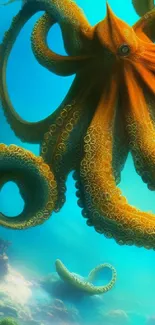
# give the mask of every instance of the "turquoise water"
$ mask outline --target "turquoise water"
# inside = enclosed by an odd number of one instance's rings
[[[135,247],[120,246],[113,240],[105,238],[87,226],[85,220],[81,215],[81,211],[76,202],[74,182],[70,174],[67,183],[67,202],[58,214],[53,214],[51,218],[41,226],[22,231],[16,231],[0,228],[0,237],[9,240],[12,244],[8,252],[11,265],[25,276],[33,277],[44,276],[55,271],[54,263],[57,258],[61,259],[66,266],[72,271],[86,277],[90,270],[100,263],[110,263],[116,268],[118,276],[115,287],[103,296],[103,310],[100,306],[103,316],[102,324],[109,325],[123,325],[127,324],[136,325],[155,325],[155,252]],[[10,97],[16,110],[23,118],[29,121],[37,121],[49,115],[61,102],[68,90],[75,76],[62,78],[54,75],[39,65],[33,56],[30,45],[30,36],[34,23],[41,14],[37,14],[25,26],[16,42],[9,60],[7,75],[8,86]],[[155,213],[154,203],[155,199],[155,193],[148,190],[146,186],[135,172],[131,156],[129,156],[123,173],[120,187],[130,203],[144,211],[151,211]],[[3,188],[0,194],[0,210],[10,216],[18,214],[24,206],[15,183],[7,183]],[[106,11],[106,0],[100,0],[91,1],[85,0],[77,0],[78,5],[82,7],[92,25],[104,18]],[[40,147],[21,142],[14,134],[7,122],[1,110],[0,111],[1,128],[0,133],[0,142],[7,144],[13,143],[31,150],[38,156]],[[138,19],[130,0],[109,0],[108,2],[115,13],[119,17],[131,25]],[[2,39],[4,32],[9,28],[12,18],[18,11],[21,5],[18,1],[6,7],[0,7],[0,39]],[[61,54],[65,53],[59,27],[55,26],[50,32],[48,40],[53,50]],[[80,308],[85,310],[86,314],[81,324],[91,323],[89,307],[81,302]],[[94,314],[94,325],[98,323],[95,318],[98,312],[98,307],[94,304],[91,309]]]

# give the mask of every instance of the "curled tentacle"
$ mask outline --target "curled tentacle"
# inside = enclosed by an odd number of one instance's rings
[[[30,123],[23,120],[15,111],[8,94],[6,80],[6,71],[8,58],[14,43],[20,31],[29,18],[35,13],[34,9],[29,9],[23,8],[13,20],[12,24],[9,30],[5,35],[3,42],[0,47],[0,78],[1,82],[0,87],[0,97],[2,104],[3,109],[9,123],[15,132],[17,136],[19,136],[22,140],[34,143],[40,142],[46,129],[53,119],[53,115],[52,114],[48,120],[48,118],[44,120],[37,123]]]
[[[37,143],[42,141],[45,131],[53,122],[56,117],[56,113],[51,114],[51,115],[42,121],[34,123],[30,123],[23,120],[15,111],[9,98],[7,90],[6,79],[6,70],[8,58],[10,54],[12,48],[19,33],[25,24],[37,11],[42,10],[46,10],[51,13],[51,18],[48,19],[48,28],[45,24],[46,32],[49,27],[49,21],[51,22],[59,21],[59,16],[57,12],[59,8],[57,3],[53,4],[49,2],[43,1],[38,2],[36,1],[30,1],[24,4],[21,10],[13,20],[11,27],[5,35],[3,42],[0,47],[0,77],[1,81],[0,90],[0,97],[2,104],[3,109],[8,121],[15,132],[22,140],[34,143]],[[77,72],[80,67],[83,66],[83,62],[86,58],[76,57],[66,57],[55,54],[53,51],[50,51],[49,65],[51,70],[58,74],[65,75],[69,75]],[[62,10],[63,14],[67,13],[67,1],[65,1]],[[38,53],[40,53],[41,47],[43,44],[43,50],[44,46],[43,41],[38,47]],[[68,16],[64,16],[64,20],[66,21]],[[35,38],[39,35],[35,33]],[[36,51],[36,47],[34,46]]]
[[[103,263],[105,264],[101,264],[99,265],[93,269],[92,269],[88,275],[87,280],[90,282],[94,282],[96,277],[97,277],[97,274],[102,270],[106,268],[110,269],[111,270],[113,274],[112,273],[112,277],[115,283],[116,279],[117,274],[116,271],[114,267],[108,263]]]
[[[8,217],[0,213],[0,225],[8,228],[17,229],[23,229],[41,224],[50,217],[51,214],[54,209],[55,203],[57,199],[57,188],[55,180],[53,175],[49,167],[43,161],[41,157],[37,157],[29,151],[25,150],[14,145],[7,146],[3,144],[0,144],[0,188],[9,180],[14,181],[19,187],[20,193],[25,203],[23,211],[18,216],[14,217]]]
[[[78,290],[89,295],[103,294],[104,293],[112,289],[116,281],[116,270],[109,264],[102,264],[93,269],[89,274],[87,279],[86,280],[81,278],[70,272],[60,260],[56,260],[56,270],[62,280],[71,285]],[[108,268],[112,270],[112,278],[108,285],[101,286],[96,286],[91,283],[94,278],[99,271],[104,268]]]
[[[54,23],[55,23],[54,19],[47,14],[44,14],[37,22],[35,25],[32,35],[31,39],[32,45],[32,49],[35,56],[39,63],[51,71],[57,74],[64,75],[74,74],[76,72],[86,64],[86,60],[88,60],[89,56],[70,56],[68,57],[55,54],[52,50],[48,48],[47,41],[47,37],[49,30]]]
[[[154,162],[155,158],[153,114],[148,111],[145,95],[140,88],[141,78],[154,95],[154,79],[155,55],[154,46],[151,42],[154,36],[152,29],[154,23],[155,11],[149,12],[133,29],[116,17],[107,5],[107,18],[98,24],[94,30],[90,27],[82,12],[75,3],[68,0],[24,0],[22,9],[16,17],[1,46],[0,53],[1,58],[0,75],[2,82],[0,93],[4,107],[10,123],[16,131],[19,136],[34,142],[42,142],[41,154],[52,170],[58,185],[58,198],[56,198],[55,180],[51,192],[54,187],[54,194],[50,194],[49,198],[54,197],[50,206],[56,210],[62,206],[62,198],[65,191],[65,182],[68,172],[73,169],[77,170],[77,175],[79,191],[78,196],[82,199],[78,203],[84,208],[83,215],[88,219],[87,224],[94,227],[99,233],[103,233],[108,237],[113,237],[121,244],[133,244],[150,248],[155,248],[155,223],[154,214],[142,212],[129,205],[116,185],[121,168],[125,161],[128,148],[128,137],[134,160],[139,154],[140,165],[137,169],[141,174],[147,170],[146,180],[150,188],[155,184]],[[66,75],[72,71],[74,58],[78,66],[77,55],[80,59],[77,74],[74,84],[61,107],[47,119],[38,123],[27,123],[21,120],[10,104],[5,82],[5,69],[9,53],[16,38],[24,23],[38,10],[43,10],[47,12],[36,25],[32,38],[35,55],[39,62],[55,73]],[[58,56],[48,49],[45,38],[52,23],[57,21],[61,27],[66,50],[71,55],[76,55],[72,58],[66,58]],[[124,103],[128,109],[124,113],[127,123],[127,134],[125,128],[118,130],[117,112],[119,96],[127,99]],[[32,177],[25,179],[26,172],[15,176],[15,181],[20,185],[25,181],[26,190],[22,188],[21,192],[26,202],[30,203],[29,188]],[[2,157],[2,172],[2,183],[13,176],[5,170],[4,162],[8,163],[8,158]],[[83,65],[83,56],[91,53],[94,45],[95,59],[91,57],[91,63],[84,59],[87,64]],[[25,203],[25,209],[33,224],[37,223],[33,218],[37,210],[34,210],[32,219],[29,206]],[[125,150],[121,154],[117,165],[116,150],[123,144]],[[43,209],[47,202],[44,201],[41,208],[36,198],[35,209]],[[115,134],[115,126],[120,138],[120,142],[113,140]],[[93,36],[93,46],[89,46],[91,41]],[[119,118],[125,119],[123,114]],[[41,40],[40,46],[36,43]],[[133,70],[136,72],[133,79]],[[36,197],[41,197],[39,192]],[[42,59],[45,54],[46,60]],[[69,277],[67,271],[65,276]],[[121,109],[118,114],[122,114]]]
[[[9,147],[3,146],[1,154],[1,187],[7,180],[14,180],[20,188],[20,191],[25,203],[24,211],[19,216],[12,218],[8,218],[1,213],[0,224],[4,226],[19,229],[30,227],[41,223],[49,217],[55,206],[55,203],[57,199],[57,192],[56,183],[53,175],[48,166],[43,162],[41,158],[37,158],[23,149],[18,148],[14,146]],[[9,30],[5,35],[3,42],[0,47],[0,56],[1,60],[0,65],[0,76],[2,83],[0,89],[0,95],[3,107],[11,125],[15,130],[17,135],[28,141],[35,142],[40,142],[43,138],[45,131],[56,118],[58,113],[53,114],[48,118],[43,121],[36,123],[28,123],[24,121],[16,114],[8,96],[6,82],[6,68],[9,55],[13,45],[20,31],[24,25],[33,14],[39,10],[50,10],[50,13],[54,13],[55,19],[52,20],[56,21],[59,20],[57,16],[57,11],[59,7],[56,2],[56,9],[49,2],[41,1],[40,2],[34,1],[23,1],[24,4],[21,10],[13,20],[12,24]],[[64,69],[66,74],[74,73],[79,69],[81,58],[74,57],[72,58],[62,57],[50,51],[50,57],[51,61],[49,66],[53,66],[54,72],[60,74],[64,75]],[[67,7],[63,6],[64,14],[66,11]]]
[[[56,22],[60,25],[62,32],[64,43],[66,50],[69,55],[78,55],[82,53],[91,46],[91,42],[93,34],[93,29],[86,18],[82,9],[78,7],[75,1],[69,0],[22,0],[23,6],[31,5],[37,10],[45,10],[49,16],[54,18]]]

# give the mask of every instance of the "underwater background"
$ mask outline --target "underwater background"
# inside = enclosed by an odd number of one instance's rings
[[[59,213],[53,214],[51,218],[42,225],[26,230],[19,231],[0,228],[0,238],[10,242],[7,252],[9,264],[14,272],[10,281],[9,287],[0,285],[0,316],[14,316],[19,319],[19,324],[34,325],[64,324],[121,325],[155,325],[155,251],[135,247],[120,246],[112,239],[107,239],[102,235],[98,234],[93,228],[87,226],[77,202],[72,174],[70,174],[67,183],[67,202]],[[57,108],[66,94],[75,76],[67,77],[60,77],[53,74],[41,66],[35,59],[31,50],[30,37],[35,22],[42,13],[38,13],[30,20],[23,29],[14,46],[8,63],[7,78],[8,88],[11,100],[19,115],[28,121],[37,121],[46,117]],[[115,286],[108,292],[100,296],[88,297],[77,297],[67,291],[63,293],[53,289],[52,284],[59,280],[55,272],[55,259],[61,259],[68,269],[84,277],[97,265],[103,263],[109,263],[117,269],[117,280]],[[122,180],[119,186],[130,203],[144,211],[151,211],[155,213],[155,194],[149,190],[135,171],[130,154],[122,174]],[[9,182],[3,186],[0,195],[0,211],[11,217],[21,212],[24,204],[20,196],[18,188],[15,184]],[[106,13],[106,0],[76,0],[77,4],[82,7],[92,26],[103,19]],[[39,156],[39,146],[22,143],[15,135],[8,124],[1,109],[0,112],[0,143],[11,144],[16,144],[30,150]],[[133,8],[131,0],[108,0],[109,4],[116,15],[131,25],[139,18]],[[22,2],[18,1],[8,6],[0,6],[0,40],[2,40],[5,31],[9,28],[12,18],[19,10]],[[51,29],[48,37],[48,41],[54,51],[61,54],[65,54],[60,29],[58,24]],[[111,274],[102,271],[97,283],[103,284],[109,281]],[[53,310],[58,313],[55,319]]]

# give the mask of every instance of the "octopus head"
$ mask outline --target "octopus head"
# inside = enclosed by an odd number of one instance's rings
[[[100,23],[96,25],[96,31],[97,37],[99,40],[100,44],[118,57],[123,58],[125,58],[138,51],[139,40],[133,28],[123,21],[116,16],[111,9],[107,3],[107,14],[104,20],[100,22]]]

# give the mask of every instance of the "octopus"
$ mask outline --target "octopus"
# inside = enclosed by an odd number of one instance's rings
[[[57,272],[62,280],[66,283],[67,283],[73,287],[77,290],[88,295],[97,295],[105,293],[113,288],[114,284],[115,284],[117,275],[116,271],[114,267],[107,263],[101,264],[96,267],[92,269],[87,278],[85,279],[77,274],[75,274],[69,271],[62,262],[61,260],[57,259],[55,263],[56,269]],[[98,273],[105,268],[110,269],[112,272],[112,277],[110,281],[107,285],[99,286],[94,285],[93,282],[95,279]]]
[[[73,171],[77,190],[78,204],[82,209],[82,215],[87,221],[87,225],[94,227],[97,232],[104,235],[108,238],[114,238],[118,244],[134,245],[151,249],[155,249],[155,215],[150,212],[143,212],[135,207],[130,205],[117,186],[121,179],[121,174],[129,152],[131,152],[136,170],[150,190],[155,190],[155,55],[155,28],[155,13],[153,1],[132,0],[137,13],[142,17],[131,27],[115,15],[108,4],[106,17],[94,26],[91,26],[83,12],[73,0],[23,0],[21,9],[15,17],[0,46],[0,95],[2,107],[7,120],[17,136],[23,141],[40,144],[40,154],[38,158],[32,153],[14,145],[0,144],[0,184],[1,188],[8,180],[14,181],[18,186],[25,203],[23,211],[15,217],[10,218],[0,213],[0,226],[16,229],[23,229],[41,224],[49,218],[53,211],[59,212],[65,202],[66,180],[69,173]],[[43,120],[33,123],[24,121],[16,112],[10,100],[7,89],[6,76],[7,62],[12,48],[21,30],[28,20],[37,12],[41,10],[45,12],[35,24],[31,37],[32,50],[37,61],[48,70],[60,76],[76,75],[68,93],[59,107],[49,116]],[[67,55],[60,55],[54,52],[48,47],[47,36],[50,29],[57,22],[61,28],[64,45]]]

